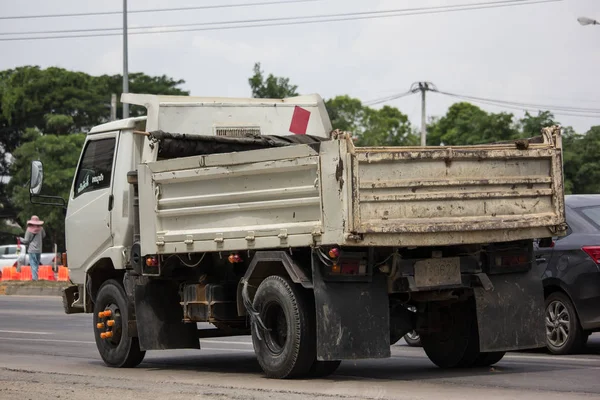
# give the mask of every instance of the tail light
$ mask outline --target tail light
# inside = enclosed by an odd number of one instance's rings
[[[600,246],[585,246],[581,249],[585,252],[591,257],[596,264],[600,264]]]
[[[146,259],[146,265],[149,267],[155,267],[159,266],[159,261],[157,256],[148,256]]]

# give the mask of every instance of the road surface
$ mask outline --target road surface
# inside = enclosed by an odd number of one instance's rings
[[[116,369],[105,367],[96,351],[92,331],[91,314],[64,315],[59,297],[43,297],[0,296],[0,399],[99,399],[116,398],[120,400],[157,398],[172,399],[240,399],[274,399],[297,400],[309,398],[320,399],[487,399],[600,399],[600,335],[592,335],[586,354],[566,356],[552,356],[544,352],[510,353],[496,367],[473,370],[443,371],[433,366],[421,349],[400,345],[393,346],[391,359],[343,362],[336,374],[326,379],[310,380],[271,380],[264,377],[255,359],[249,336],[201,340],[202,350],[148,351],[144,362],[136,369]]]

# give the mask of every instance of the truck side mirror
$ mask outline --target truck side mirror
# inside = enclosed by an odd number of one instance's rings
[[[39,195],[41,192],[43,180],[43,165],[41,161],[32,161],[31,167],[30,184],[30,195]]]

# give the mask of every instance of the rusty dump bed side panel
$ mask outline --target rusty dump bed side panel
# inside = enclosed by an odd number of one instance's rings
[[[564,209],[562,156],[560,129],[555,127],[543,130],[542,139],[490,145],[455,147],[372,147],[351,149],[353,174],[352,191],[352,230],[366,245],[447,245],[465,243],[480,243],[553,236],[565,228]]]

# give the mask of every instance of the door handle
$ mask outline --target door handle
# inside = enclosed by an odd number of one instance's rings
[[[545,262],[547,261],[545,257],[541,256],[537,256],[535,257],[538,264],[539,263]]]
[[[114,201],[114,197],[112,194],[109,196],[108,205],[108,211],[112,211]]]

